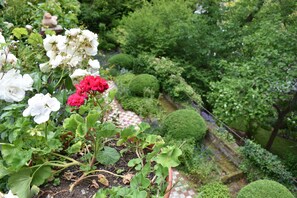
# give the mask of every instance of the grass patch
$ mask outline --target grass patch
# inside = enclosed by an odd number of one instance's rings
[[[279,137],[276,137],[273,143],[271,150],[271,152],[275,154],[284,159],[290,153],[296,155],[297,155],[297,142],[294,142],[290,140]],[[256,142],[263,146],[264,147],[265,147],[267,143],[271,133],[271,131],[263,130],[265,129],[260,128],[254,137]]]

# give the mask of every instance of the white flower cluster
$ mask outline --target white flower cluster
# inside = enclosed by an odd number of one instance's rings
[[[34,121],[38,124],[44,123],[45,122],[49,120],[50,113],[53,111],[58,111],[60,108],[60,102],[55,98],[50,96],[50,94],[45,94],[47,95],[41,94],[36,94],[36,95],[29,99],[28,102],[29,106],[24,110],[23,115],[24,116],[26,117],[32,115],[30,116],[34,116]]]
[[[12,69],[5,73],[0,72],[0,100],[4,100],[7,102],[19,102],[23,100],[25,96],[25,91],[32,90],[33,80],[30,76],[31,75],[26,74],[22,76],[18,70]]]
[[[17,63],[17,58],[13,54],[9,52],[9,48],[6,46],[6,42],[4,37],[0,31],[0,48],[1,46],[0,51],[0,70],[2,69],[3,65],[8,63],[14,65]]]
[[[39,65],[42,72],[48,72],[52,69],[59,67],[68,69],[71,71],[76,71],[70,77],[74,78],[90,74],[95,75],[99,75],[99,71],[100,65],[98,61],[90,59],[89,58],[97,54],[98,40],[98,35],[88,30],[82,30],[78,28],[66,30],[65,36],[59,35],[47,35],[43,42],[44,47],[46,51],[46,55],[50,58],[49,62],[45,63]],[[88,70],[78,69],[78,67],[82,67],[82,63],[84,59],[89,59],[88,66]]]

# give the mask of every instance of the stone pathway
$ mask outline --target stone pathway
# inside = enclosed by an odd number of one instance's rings
[[[111,103],[112,109],[107,119],[108,120],[115,121],[119,122],[117,123],[120,128],[125,128],[131,125],[132,125],[136,126],[142,122],[142,120],[138,115],[133,112],[129,111],[124,111],[119,103],[115,100]],[[190,187],[187,180],[185,176],[184,176],[179,172],[177,170],[173,169],[173,187],[171,191],[170,198],[195,198],[196,194],[195,190]],[[110,90],[117,87],[116,86],[113,81],[109,81],[109,90]]]

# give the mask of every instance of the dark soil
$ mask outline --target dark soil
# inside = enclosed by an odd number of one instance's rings
[[[52,180],[43,186],[40,187],[40,193],[34,198],[91,198],[99,189],[104,188],[110,188],[114,186],[126,186],[130,184],[124,184],[122,178],[111,175],[111,174],[99,172],[83,180],[76,186],[74,188],[72,192],[69,191],[69,186],[79,178],[82,174],[78,166],[74,167],[71,167],[62,172],[59,176],[55,177],[60,179],[60,183],[57,187]],[[121,175],[132,174],[136,174],[133,168],[127,166],[128,162],[133,158],[137,158],[136,154],[130,151],[126,151],[117,163],[113,165],[105,166],[100,164],[96,164],[96,170],[105,170]],[[98,175],[101,174],[105,176],[109,183],[108,187],[102,184],[98,180]],[[116,147],[115,142],[111,142],[108,146],[115,148],[119,151],[123,149],[123,147]]]

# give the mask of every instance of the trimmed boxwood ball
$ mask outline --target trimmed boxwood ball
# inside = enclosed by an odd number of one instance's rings
[[[158,97],[159,93],[160,86],[158,81],[157,78],[152,75],[148,74],[139,74],[141,75],[137,75],[134,79],[132,79],[129,85],[129,90],[133,96],[136,96],[143,97],[147,95],[151,95],[147,92],[149,92],[153,95]]]
[[[294,198],[293,194],[284,186],[281,184],[275,181],[269,180],[259,180],[254,182],[253,182],[241,189],[237,197],[238,198]]]
[[[207,128],[204,120],[196,111],[188,109],[181,109],[183,110],[178,110],[173,112],[167,116],[163,122],[162,129],[162,131],[165,136],[169,136],[175,139],[180,139],[193,138],[198,141],[203,139],[206,133]]]
[[[111,65],[114,65],[122,67],[122,68],[131,69],[133,68],[134,61],[134,57],[130,55],[121,53],[122,54],[117,54],[108,59],[108,63]]]
[[[227,186],[218,182],[212,182],[214,183],[209,183],[203,186],[199,189],[199,192],[198,197],[201,198],[231,198],[229,190]]]

